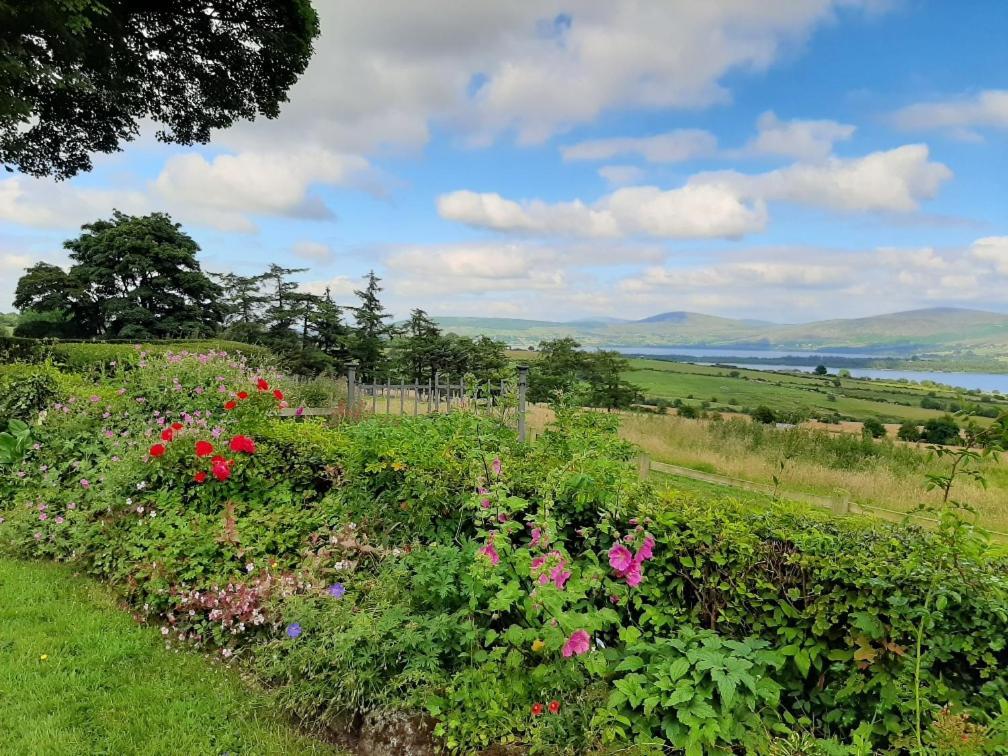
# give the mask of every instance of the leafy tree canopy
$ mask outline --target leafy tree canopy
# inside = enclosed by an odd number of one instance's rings
[[[0,163],[32,175],[66,178],[91,168],[90,153],[115,151],[139,133],[139,122],[149,119],[159,124],[158,140],[184,144],[207,143],[212,130],[230,127],[237,119],[276,118],[288,90],[308,65],[319,22],[308,0],[175,0],[144,2],[140,0],[0,0]]]
[[[138,217],[115,211],[111,220],[101,220],[83,226],[84,234],[63,243],[74,263],[68,272],[47,263],[35,264],[19,281],[14,305],[25,310],[62,312],[71,319],[80,335],[119,338],[191,337],[213,334],[223,319],[219,300],[223,290],[203,273],[196,258],[199,247],[167,214],[159,213]]]

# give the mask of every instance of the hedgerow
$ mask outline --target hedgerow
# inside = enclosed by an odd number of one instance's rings
[[[118,586],[139,621],[158,625],[168,644],[198,647],[247,668],[278,690],[290,713],[335,729],[355,729],[364,717],[426,723],[440,748],[468,752],[496,745],[549,753],[634,748],[639,752],[861,753],[942,748],[952,738],[961,753],[1003,753],[1008,693],[1008,567],[973,529],[956,522],[935,532],[830,516],[783,504],[768,508],[662,490],[636,477],[633,447],[618,438],[612,417],[560,410],[556,424],[531,444],[519,444],[510,428],[466,412],[415,418],[370,418],[337,426],[277,419],[277,409],[297,401],[296,387],[274,372],[222,351],[138,353],[130,364],[107,365],[100,386],[39,368],[56,390],[16,404],[33,437],[22,459],[0,467],[0,545],[20,557],[62,560]]]

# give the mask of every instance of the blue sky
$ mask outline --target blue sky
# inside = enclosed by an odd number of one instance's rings
[[[145,136],[112,156],[98,157],[93,173],[60,183],[10,174],[0,177],[0,310],[8,306],[20,269],[39,260],[67,264],[60,244],[84,223],[112,212],[169,211],[201,245],[206,269],[255,272],[274,262],[311,268],[299,278],[312,289],[330,286],[342,302],[372,266],[384,279],[387,303],[400,316],[416,305],[433,313],[569,319],[601,315],[640,317],[670,309],[789,322],[947,305],[1008,311],[1008,49],[1008,3],[864,0],[521,3],[363,3],[318,1],[323,30],[312,62],[278,120],[239,124],[199,148],[167,146]]]

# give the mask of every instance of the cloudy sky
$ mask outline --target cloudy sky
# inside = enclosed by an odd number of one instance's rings
[[[112,207],[135,213],[168,210],[200,244],[205,269],[256,273],[273,261],[311,269],[299,278],[315,289],[329,284],[342,302],[372,266],[384,279],[388,304],[400,316],[416,305],[438,314],[570,319],[600,315],[638,317],[673,309],[789,322],[950,304],[1008,312],[1008,7],[1004,0],[832,0],[496,1],[313,0],[323,25],[315,56],[278,120],[245,124],[217,134],[211,146],[182,149],[142,138],[114,156],[98,157],[93,173],[62,183],[0,173],[0,309],[8,309],[20,270],[38,260],[67,263],[60,244],[85,222],[110,215]]]

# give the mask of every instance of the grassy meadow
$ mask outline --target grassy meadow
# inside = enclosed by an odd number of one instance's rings
[[[297,732],[280,717],[270,694],[249,688],[233,669],[209,662],[190,651],[167,651],[157,629],[137,625],[117,604],[108,588],[72,574],[67,567],[5,559],[0,560],[0,697],[0,752],[14,754],[177,754],[246,753],[271,754],[336,754],[335,748]]]
[[[921,401],[925,397],[943,402],[956,401],[981,402],[980,396],[949,387],[827,376],[821,377],[810,374],[786,373],[700,365],[652,359],[631,359],[631,369],[622,376],[642,389],[650,399],[678,400],[697,407],[706,401],[712,409],[735,411],[765,405],[776,411],[787,413],[800,412],[812,417],[839,415],[845,419],[859,420],[874,417],[884,422],[895,423],[911,420],[921,423],[944,414],[942,410],[922,408]],[[981,404],[1008,411],[1008,398],[985,395]]]
[[[940,494],[925,489],[925,474],[942,469],[944,462],[930,458],[925,446],[889,440],[872,441],[855,434],[835,434],[812,428],[777,429],[739,418],[719,421],[686,419],[672,415],[626,412],[621,415],[621,436],[640,446],[654,460],[771,486],[774,475],[778,476],[782,492],[792,491],[828,496],[838,489],[846,490],[855,503],[908,512],[922,503],[938,505]],[[958,498],[978,508],[980,524],[992,530],[1008,533],[1008,460],[986,464],[987,487],[962,479],[956,485]],[[530,409],[529,426],[538,431],[553,418],[549,407],[537,406]]]

